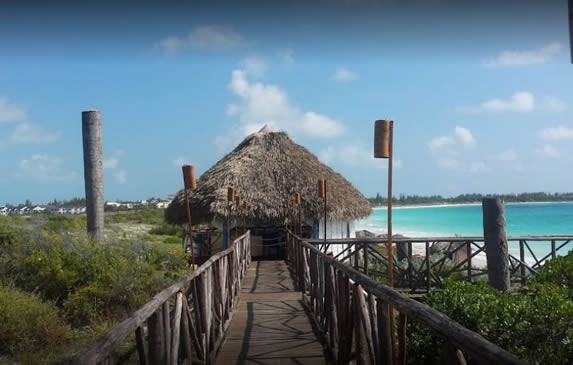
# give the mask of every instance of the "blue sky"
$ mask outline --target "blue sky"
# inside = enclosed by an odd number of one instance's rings
[[[153,196],[163,197],[181,188],[181,163],[192,163],[201,174],[251,132],[266,124],[284,131],[346,177],[367,196],[386,191],[386,161],[372,158],[373,123],[377,119],[395,120],[395,193],[453,195],[472,192],[497,193],[533,191],[571,192],[573,148],[573,66],[570,62],[566,1],[509,1],[500,6],[494,2],[436,1],[316,0],[312,1],[216,3],[201,1],[181,1],[125,3],[90,2],[80,5],[58,1],[49,4],[26,2],[4,8],[0,15],[0,204],[70,198],[84,195],[81,134],[81,110],[96,109],[102,111],[106,199],[141,199]]]

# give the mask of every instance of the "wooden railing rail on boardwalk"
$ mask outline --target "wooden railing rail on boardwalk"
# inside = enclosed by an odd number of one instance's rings
[[[439,312],[403,295],[389,287],[378,284],[362,273],[343,263],[323,253],[319,249],[289,232],[287,239],[287,257],[296,282],[303,294],[303,299],[320,327],[331,352],[337,364],[346,364],[353,360],[360,364],[405,364],[407,347],[406,321],[418,321],[446,340],[440,364],[466,364],[465,356],[483,364],[525,364],[520,359],[477,334],[460,325]],[[397,315],[397,328],[391,328],[389,317]]]
[[[485,255],[485,246],[483,237],[431,237],[427,238],[394,238],[393,242],[396,246],[396,253],[393,267],[395,288],[408,289],[412,292],[426,292],[432,287],[441,285],[444,277],[453,275],[462,280],[473,281],[482,276],[487,276],[487,269],[477,263],[477,255]],[[510,248],[519,248],[519,253],[509,253],[510,275],[512,283],[525,284],[528,276],[535,274],[548,260],[556,257],[559,252],[573,248],[573,235],[553,235],[551,236],[527,236],[507,237]],[[326,246],[323,240],[307,240],[306,242],[316,246],[324,253],[331,251],[337,252],[334,259],[350,264],[356,269],[371,277],[385,277],[387,260],[385,253],[386,238],[354,238],[352,239],[329,239]],[[412,250],[415,244],[424,245],[423,254],[416,256]],[[538,245],[544,245],[544,254],[539,255]],[[433,256],[435,252],[441,253],[437,257]]]
[[[116,348],[126,342],[129,336],[134,335],[140,364],[177,364],[182,360],[196,364],[208,364],[212,363],[233,315],[233,310],[237,303],[241,285],[251,259],[250,232],[246,233],[236,239],[230,248],[213,256],[190,275],[160,292],[142,307],[74,359],[71,363],[82,364],[116,363],[113,352]]]

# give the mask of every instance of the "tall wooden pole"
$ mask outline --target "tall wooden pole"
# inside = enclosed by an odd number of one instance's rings
[[[393,120],[375,120],[374,141],[374,158],[384,158],[388,159],[388,187],[387,210],[387,257],[388,261],[387,270],[387,276],[388,286],[393,287],[393,262],[392,239],[392,178],[393,132]],[[392,355],[393,363],[398,363],[398,352],[396,340],[396,333],[395,331],[393,309],[389,306],[390,312],[389,319],[391,331]]]
[[[84,174],[86,205],[87,221],[87,231],[89,236],[96,241],[103,241],[104,237],[104,199],[102,141],[100,111],[90,110],[82,112],[82,130],[83,144]]]
[[[188,238],[190,242],[191,248],[192,267],[195,268],[195,258],[193,236],[192,228],[192,224],[191,205],[189,199],[188,190],[192,190],[196,188],[196,183],[194,173],[194,166],[190,165],[182,165],[182,170],[184,181],[184,190],[185,208],[187,220],[188,228]]]
[[[390,121],[389,132],[389,150],[390,152],[388,160],[388,194],[387,215],[388,217],[387,222],[388,240],[387,244],[388,258],[388,274],[387,272],[389,286],[393,287],[393,262],[392,239],[392,200],[393,162],[393,121]]]
[[[488,284],[502,291],[506,291],[510,289],[510,266],[508,252],[508,245],[505,228],[504,206],[500,198],[484,198],[482,202],[484,239],[487,263]]]
[[[573,64],[573,0],[569,0],[568,2],[569,16],[569,27],[570,47],[570,51],[571,61]]]
[[[389,286],[393,287],[393,262],[392,239],[392,178],[393,156],[393,120],[375,120],[374,141],[374,157],[388,159],[388,185],[387,212],[387,257],[388,261],[387,270],[387,280]]]

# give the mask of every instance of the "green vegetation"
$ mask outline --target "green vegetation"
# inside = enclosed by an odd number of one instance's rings
[[[481,195],[483,194],[462,194],[455,197],[444,197],[440,195],[425,196],[401,194],[399,197],[393,197],[391,202],[395,205],[443,204],[457,204],[479,202],[486,197],[500,197],[505,203],[520,202],[537,202],[560,201],[573,201],[573,193],[555,193],[553,194],[540,192],[534,193],[506,194]],[[373,206],[382,206],[387,204],[387,198],[383,197],[378,193],[376,197],[368,199]]]
[[[57,348],[70,342],[74,336],[72,329],[60,316],[58,309],[51,303],[43,301],[35,295],[12,287],[0,286],[0,324],[0,350],[7,353],[28,353],[43,350],[47,348]]]
[[[106,218],[106,223],[126,223],[149,224],[160,225],[164,223],[164,211],[160,209],[147,207],[149,208],[134,209],[128,210],[121,210],[119,211],[106,213],[105,220]]]
[[[482,282],[478,284],[449,280],[443,290],[433,289],[426,297],[426,303],[469,329],[477,332],[492,342],[533,364],[550,364],[573,363],[573,294],[571,283],[573,276],[573,251],[567,255],[549,262],[536,277],[531,278],[527,286],[511,293],[502,293]],[[422,325],[413,321],[408,324],[409,340],[408,344],[409,364],[428,364],[435,363],[443,344],[443,340],[433,335],[430,330]]]
[[[0,363],[6,356],[21,363],[58,362],[81,348],[145,303],[160,290],[189,273],[188,259],[181,249],[181,228],[163,223],[163,210],[148,208],[106,215],[106,242],[100,243],[90,241],[85,233],[85,216],[71,215],[40,214],[28,217],[9,216],[0,218],[0,354]]]

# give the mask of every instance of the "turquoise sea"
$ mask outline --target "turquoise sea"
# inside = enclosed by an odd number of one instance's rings
[[[393,219],[393,233],[413,237],[483,236],[481,203],[473,205],[454,205],[407,207],[396,207],[392,209]],[[505,203],[506,229],[508,237],[515,236],[544,235],[573,235],[573,202],[549,202],[545,203]],[[375,208],[368,218],[356,222],[356,230],[363,229],[378,233],[386,233],[387,215],[386,208]],[[547,244],[536,244],[535,252],[546,252]],[[569,244],[565,249],[573,249],[573,244]],[[510,246],[510,251],[516,252],[516,247]],[[567,251],[560,251],[561,255]]]

